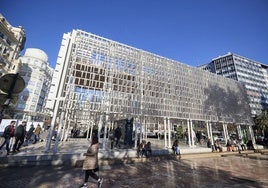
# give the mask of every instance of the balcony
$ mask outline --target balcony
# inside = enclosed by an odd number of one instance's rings
[[[8,64],[7,60],[3,58],[0,56],[0,68],[4,67]]]

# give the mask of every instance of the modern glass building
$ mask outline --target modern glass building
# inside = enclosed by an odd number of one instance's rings
[[[69,130],[75,127],[85,131],[96,125],[101,135],[102,130],[105,134],[114,126],[122,126],[125,132],[124,136],[136,142],[138,137],[145,139],[148,131],[164,132],[164,139],[165,147],[171,147],[171,141],[173,137],[173,131],[179,126],[188,131],[189,145],[194,146],[194,140],[190,131],[197,130],[197,126],[201,124],[206,129],[208,136],[212,137],[213,129],[220,124],[226,138],[228,137],[228,124],[240,126],[244,129],[248,129],[252,124],[251,115],[244,86],[239,82],[216,75],[149,52],[139,49],[80,30],[74,30],[63,35],[62,43],[59,52],[48,101],[47,108],[53,109],[52,130],[57,124],[59,118],[58,131],[62,138],[66,138]],[[119,124],[131,119],[133,123],[130,128],[125,124]],[[107,140],[104,136],[104,148]],[[250,130],[247,135],[252,137]],[[240,128],[240,138],[242,133]]]
[[[249,104],[251,109],[251,113],[253,117],[260,114],[264,110],[268,108],[268,93],[267,74],[267,70],[268,66],[266,65],[242,56],[236,54],[230,53],[226,53],[228,54],[213,59],[210,63],[200,66],[204,70],[229,78],[236,80],[244,84],[249,101]]]

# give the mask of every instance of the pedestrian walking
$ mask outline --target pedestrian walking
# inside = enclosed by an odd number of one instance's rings
[[[38,124],[34,131],[35,136],[34,139],[34,144],[38,141],[40,140],[40,134],[42,130],[41,126]]]
[[[122,134],[121,129],[118,125],[116,129],[115,130],[116,146],[115,144],[115,146],[119,148],[120,148],[120,139]]]
[[[1,151],[2,147],[4,147],[5,144],[6,146],[7,155],[9,155],[10,151],[10,140],[13,136],[14,138],[15,131],[15,127],[16,121],[12,121],[11,120],[10,125],[6,126],[4,130],[3,136],[5,140],[4,141],[2,145],[1,144],[0,149]]]
[[[15,137],[15,143],[13,147],[13,152],[18,152],[21,150],[19,150],[22,145],[24,142],[24,141],[26,134],[26,126],[27,122],[26,121],[22,121],[22,123],[17,127],[16,127],[14,135]]]
[[[115,148],[114,147],[114,141],[115,133],[114,129],[111,129],[109,135],[109,136],[111,143],[111,149]]]
[[[31,124],[31,126],[29,130],[27,131],[26,135],[26,139],[25,140],[27,146],[32,138],[34,130],[35,129],[33,124]]]
[[[89,176],[90,176],[94,179],[97,180],[98,187],[102,187],[101,186],[103,182],[103,178],[100,178],[95,172],[99,171],[98,159],[98,155],[99,147],[98,137],[93,137],[92,142],[87,151],[88,152],[84,154],[86,157],[83,163],[83,170],[85,171],[85,175],[84,184],[81,185],[80,188],[86,188]]]

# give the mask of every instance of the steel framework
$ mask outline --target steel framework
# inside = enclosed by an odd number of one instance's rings
[[[54,100],[54,111],[58,111],[55,115],[60,116],[58,109],[62,109],[65,113],[65,117],[66,125],[79,122],[81,126],[91,124],[90,122],[96,122],[101,118],[105,117],[104,122],[108,123],[125,118],[133,117],[142,123],[150,124],[160,124],[164,125],[165,118],[173,121],[182,120],[192,120],[216,122],[233,123],[247,125],[251,125],[252,121],[249,107],[244,87],[240,83],[181,63],[170,59],[166,58],[86,32],[79,30],[74,30],[64,36],[57,64],[56,71],[60,73],[56,77],[58,81],[54,89],[56,91],[53,98],[57,99],[61,98],[57,109],[55,109],[55,104],[57,100]]]

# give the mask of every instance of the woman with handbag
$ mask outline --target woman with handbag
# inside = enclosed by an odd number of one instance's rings
[[[99,147],[98,137],[93,137],[91,144],[88,149],[87,151],[88,152],[84,154],[86,157],[83,163],[83,170],[85,171],[85,175],[84,184],[81,185],[80,188],[86,188],[89,176],[90,176],[94,179],[97,180],[98,186],[100,188],[103,182],[103,178],[100,178],[95,172],[99,171],[98,159],[98,155]]]

